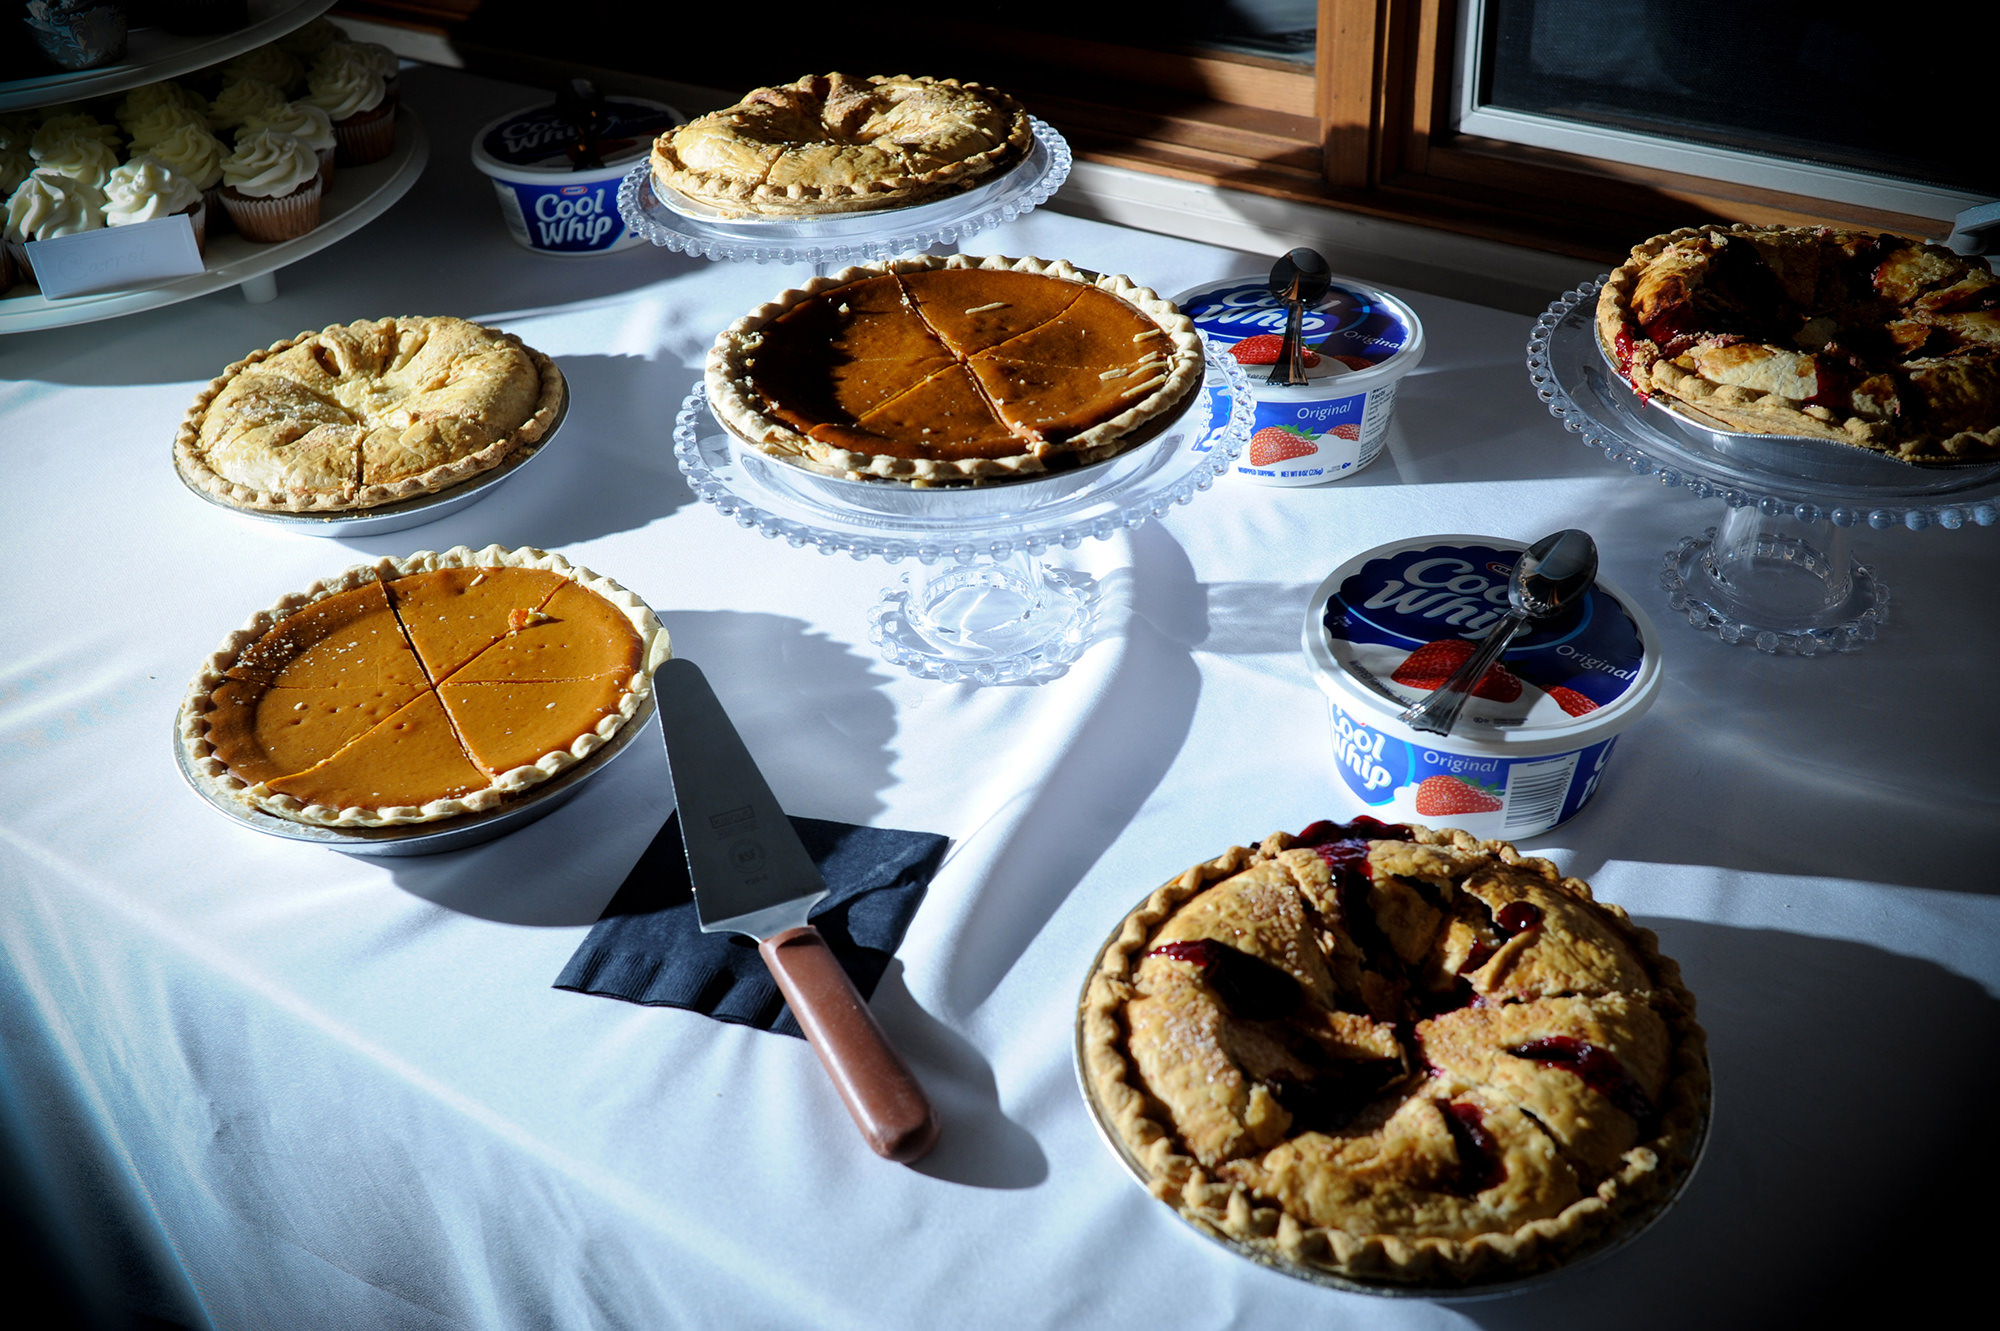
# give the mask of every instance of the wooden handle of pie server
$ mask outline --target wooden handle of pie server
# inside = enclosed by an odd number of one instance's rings
[[[916,1161],[932,1148],[940,1131],[936,1113],[915,1076],[894,1048],[821,934],[809,925],[778,933],[760,942],[759,950],[792,1011],[868,1144],[879,1156],[905,1163]]]

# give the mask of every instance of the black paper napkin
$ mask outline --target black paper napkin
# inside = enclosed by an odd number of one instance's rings
[[[720,1020],[804,1038],[751,939],[738,934],[701,932],[676,812],[663,826],[555,982],[554,988],[698,1011]],[[795,817],[791,822],[830,890],[810,916],[864,998],[871,996],[917,909],[949,843],[944,836]]]

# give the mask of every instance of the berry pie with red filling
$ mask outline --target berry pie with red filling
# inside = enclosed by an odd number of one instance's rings
[[[1641,396],[1664,395],[1726,430],[1814,437],[1860,446],[1906,462],[1935,464],[2000,459],[2000,284],[1984,261],[1896,235],[1847,230],[1739,225],[1682,229],[1646,240],[1599,290],[1595,321],[1600,349]]]
[[[1094,1109],[1154,1194],[1199,1228],[1266,1264],[1368,1283],[1449,1287],[1497,1283],[1538,1273],[1641,1228],[1671,1200],[1692,1169],[1709,1118],[1710,1082],[1704,1035],[1676,965],[1659,953],[1655,937],[1547,862],[1456,830],[1362,820],[1273,834],[1254,849],[1236,847],[1164,884],[1124,921],[1085,986],[1079,1056]]]

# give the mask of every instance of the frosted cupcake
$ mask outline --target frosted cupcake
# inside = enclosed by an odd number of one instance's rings
[[[95,140],[115,150],[123,140],[117,126],[102,122],[87,112],[59,110],[42,118],[36,126],[30,144],[31,150],[38,152],[47,151],[66,139],[83,138]]]
[[[179,105],[162,104],[122,121],[129,136],[129,151],[133,154],[144,152],[185,126],[193,126],[207,133],[208,127],[205,111]]]
[[[221,67],[225,82],[241,79],[255,80],[273,85],[289,96],[303,89],[306,69],[298,57],[274,45],[268,44],[234,57]]]
[[[312,20],[275,41],[271,44],[309,64],[329,45],[346,39],[346,31],[330,20],[320,17]]]
[[[241,135],[235,149],[222,163],[223,204],[235,228],[249,241],[265,243],[294,239],[305,234],[319,223],[322,188],[317,154],[300,139],[267,128]]]
[[[188,86],[169,80],[164,80],[132,89],[119,101],[114,117],[129,137],[136,137],[136,123],[164,108],[176,108],[206,118],[206,100]]]
[[[205,193],[211,222],[216,221],[221,210],[222,163],[229,150],[202,124],[184,123],[144,148],[147,154],[190,180]]]
[[[328,113],[337,139],[339,165],[359,166],[383,159],[394,149],[394,102],[388,97],[384,81],[370,66],[367,57],[352,43],[335,43],[321,54],[308,78],[308,100]]]
[[[219,136],[227,137],[243,124],[249,115],[269,112],[283,107],[288,100],[282,88],[274,84],[255,79],[238,78],[229,80],[209,103],[207,115],[209,128]]]
[[[108,227],[125,226],[180,214],[189,215],[198,250],[205,251],[207,209],[203,192],[188,179],[143,153],[113,171],[105,187],[105,222]]]
[[[17,267],[32,278],[32,264],[25,247],[29,241],[40,241],[102,228],[105,224],[104,192],[85,181],[40,170],[33,172],[7,197],[4,231],[0,231]]]
[[[50,139],[38,134],[30,151],[36,171],[50,172],[85,181],[101,190],[119,161],[119,154],[99,138],[78,134]]]
[[[290,102],[275,112],[254,114],[247,118],[237,136],[263,129],[270,129],[297,137],[315,151],[320,163],[321,182],[324,189],[331,189],[335,167],[337,139],[327,113],[317,105],[303,100]]]

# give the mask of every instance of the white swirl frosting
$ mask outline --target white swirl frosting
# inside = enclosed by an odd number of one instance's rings
[[[146,153],[192,180],[198,188],[205,190],[215,187],[221,180],[223,159],[227,151],[223,144],[202,125],[189,123],[181,126],[147,147]]]
[[[219,131],[240,126],[248,115],[273,110],[283,106],[287,100],[283,89],[273,84],[259,80],[246,78],[233,80],[225,85],[208,106],[208,122],[211,129]]]
[[[206,118],[206,101],[201,95],[182,84],[171,81],[160,81],[133,89],[120,101],[115,114],[119,124],[136,137],[136,123],[165,108],[174,108]]]
[[[89,113],[67,112],[46,117],[36,128],[30,146],[38,155],[67,139],[79,137],[95,140],[115,149],[121,140],[117,126],[102,123]]]
[[[379,107],[386,94],[384,80],[370,68],[354,50],[352,44],[342,43],[329,48],[316,63],[308,82],[308,100],[324,109],[332,120],[337,122]]]
[[[288,91],[302,83],[306,69],[298,58],[274,45],[267,44],[244,53],[228,61],[223,67],[225,79],[244,78],[266,82]]]
[[[233,153],[223,161],[223,183],[244,195],[267,198],[285,195],[318,178],[319,168],[317,153],[296,137],[269,129],[242,134]]]
[[[291,101],[276,111],[256,113],[246,118],[239,132],[239,137],[263,129],[271,129],[300,139],[317,152],[335,148],[336,140],[330,118],[324,109],[308,101]]]
[[[40,170],[31,173],[9,196],[6,207],[5,237],[18,242],[43,240],[102,228],[105,224],[104,193],[89,182]]]
[[[345,38],[345,31],[331,21],[322,17],[315,19],[274,42],[278,47],[302,58],[310,59],[330,44]]]
[[[152,220],[187,210],[201,200],[203,192],[186,177],[147,155],[141,154],[113,171],[105,187],[106,225],[114,227]]]
[[[130,137],[130,150],[135,154],[146,150],[184,125],[194,125],[206,131],[208,126],[205,113],[186,106],[163,103],[153,108],[139,113],[124,122]]]
[[[33,160],[26,146],[0,146],[0,195],[9,194],[22,183],[34,168]]]
[[[37,170],[56,173],[85,181],[100,189],[119,160],[117,152],[99,139],[77,135],[56,140],[45,147],[38,146],[30,150]]]

